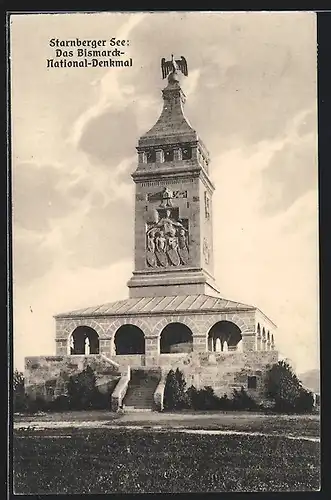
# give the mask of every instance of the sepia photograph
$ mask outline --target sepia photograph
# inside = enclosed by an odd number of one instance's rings
[[[12,279],[13,298],[12,416],[13,492],[20,495],[143,493],[291,492],[320,490],[320,374],[317,77],[317,21],[315,12],[217,12],[141,12],[13,12],[8,15],[8,47],[11,197]]]

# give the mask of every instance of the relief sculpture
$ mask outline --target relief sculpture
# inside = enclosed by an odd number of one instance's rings
[[[188,263],[189,254],[188,247],[188,231],[180,221],[172,219],[170,210],[166,210],[164,218],[163,217],[151,227],[147,231],[147,245],[146,258],[147,262],[150,267],[163,267],[184,265]]]

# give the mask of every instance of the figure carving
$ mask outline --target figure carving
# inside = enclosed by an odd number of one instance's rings
[[[208,219],[210,218],[210,200],[206,191],[205,192],[205,218]]]
[[[90,353],[90,342],[88,337],[86,337],[85,342],[85,355],[89,355]]]
[[[208,242],[206,238],[204,238],[203,245],[203,252],[205,259],[205,263],[209,265],[210,253]]]
[[[185,230],[181,229],[179,230],[178,243],[178,250],[180,258],[183,264],[187,264],[189,256],[187,240],[187,238]]]
[[[187,231],[182,223],[171,218],[171,211],[167,209],[164,217],[163,217],[150,228],[146,232],[147,240],[146,259],[149,266],[152,267],[157,267],[158,265],[162,267],[173,266],[177,266],[181,264],[187,264],[189,256],[187,238]]]
[[[157,261],[155,253],[156,248],[155,241],[155,237],[156,229],[154,229],[147,234],[147,252],[146,256],[148,264],[152,267],[156,267],[157,265]]]
[[[165,207],[172,206],[172,202],[173,192],[167,187],[165,187],[161,194],[162,198],[162,201],[160,206]]]

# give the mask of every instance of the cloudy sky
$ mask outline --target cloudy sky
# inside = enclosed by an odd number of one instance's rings
[[[154,124],[162,108],[160,58],[184,55],[188,62],[189,76],[182,85],[187,96],[186,115],[209,149],[212,160],[212,175],[216,188],[213,204],[216,278],[223,297],[259,306],[278,326],[277,345],[282,355],[291,359],[298,372],[318,367],[318,265],[316,23],[315,13],[128,13],[15,15],[11,17],[13,222],[14,309],[14,364],[22,370],[24,356],[55,353],[53,314],[128,297],[127,283],[133,268],[133,232],[134,188],[130,173],[136,169],[136,144],[139,136]],[[132,68],[106,68],[46,69],[46,59],[54,56],[49,45],[50,38],[110,39],[114,36],[131,40],[126,54],[134,60]]]

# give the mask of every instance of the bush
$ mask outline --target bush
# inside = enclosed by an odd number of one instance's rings
[[[229,401],[226,395],[221,398],[215,395],[214,391],[212,387],[208,386],[202,389],[198,390],[192,385],[187,391],[187,396],[189,400],[191,408],[195,410],[224,410],[229,408]]]
[[[27,398],[25,394],[24,380],[24,376],[22,372],[15,370],[13,376],[13,408],[14,412],[23,412],[27,410]]]
[[[273,408],[275,411],[292,413],[293,412],[308,412],[312,411],[314,403],[313,396],[311,392],[302,387],[302,384],[287,361],[282,360],[272,366],[268,372],[266,381],[267,389],[267,398],[273,402]]]
[[[165,385],[164,396],[164,409],[169,410],[178,410],[190,407],[190,401],[186,391],[186,384],[184,376],[182,372],[177,368],[176,371],[170,370],[167,376]]]
[[[70,377],[67,384],[67,389],[68,401],[70,409],[75,410],[84,410],[93,408],[95,402],[98,397],[97,392],[99,392],[96,386],[96,377],[94,372],[91,367],[87,366],[83,371],[77,374]]]
[[[242,387],[240,391],[236,389],[234,389],[233,393],[233,397],[230,401],[230,403],[231,409],[236,410],[255,410],[259,407],[255,400],[245,391],[243,387]]]

